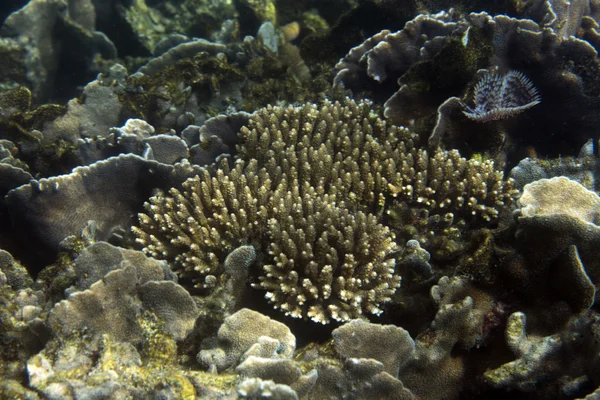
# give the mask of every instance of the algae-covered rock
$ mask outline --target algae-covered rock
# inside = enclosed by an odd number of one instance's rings
[[[33,280],[23,266],[13,258],[11,254],[0,249],[0,337],[4,345],[0,348],[0,374],[3,378],[0,390],[0,397],[10,398],[9,393],[17,397],[21,395],[25,398],[34,398],[25,387],[21,386],[26,360],[44,347],[49,337],[49,333],[45,323],[47,316],[45,308],[45,295],[43,291],[35,289]]]
[[[134,346],[128,343],[114,341],[110,335],[104,335],[97,345],[92,345],[81,337],[72,337],[68,340],[60,343],[54,343],[39,354],[29,359],[27,369],[31,385],[50,399],[71,399],[97,397],[123,397],[155,395],[164,398],[195,399],[196,391],[190,376],[186,376],[185,371],[166,365],[154,364],[140,354]]]

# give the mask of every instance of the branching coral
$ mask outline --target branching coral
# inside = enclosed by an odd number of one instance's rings
[[[364,312],[377,315],[382,312],[381,305],[388,301],[400,283],[400,277],[395,275],[395,260],[385,258],[397,248],[388,228],[381,226],[373,215],[358,212],[354,214],[318,198],[304,195],[303,199],[286,196],[276,211],[278,215],[269,222],[269,234],[271,242],[268,251],[275,261],[265,266],[259,287],[267,290],[266,297],[278,307],[295,317],[306,315],[317,322],[326,323],[329,315],[336,320],[348,320]]]
[[[184,182],[182,191],[172,188],[167,196],[162,194],[152,197],[145,207],[150,215],[140,214],[140,227],[133,228],[139,242],[144,244],[146,253],[154,257],[173,260],[183,274],[189,273],[205,277],[222,272],[221,265],[229,252],[241,245],[261,238],[268,219],[267,205],[271,199],[270,191],[271,187],[270,179],[265,170],[258,171],[254,162],[245,167],[244,162],[238,162],[232,170],[224,160],[213,178],[206,169],[199,175]]]
[[[247,127],[242,127],[240,134],[243,141],[239,157],[245,159],[255,159],[267,169],[277,185],[283,179],[298,179],[301,192],[304,187],[314,187],[318,194],[329,194],[339,201],[344,201],[346,206],[380,215],[397,203],[404,203],[413,208],[426,209],[430,215],[452,213],[454,217],[481,222],[495,219],[501,207],[511,202],[516,194],[510,181],[504,183],[502,173],[495,169],[492,161],[465,160],[457,151],[436,150],[432,155],[419,146],[416,135],[407,129],[389,124],[372,111],[372,104],[368,102],[355,103],[350,100],[343,105],[325,102],[322,106],[310,105],[295,108],[267,107],[256,112]],[[283,172],[287,177],[280,177]]]
[[[395,271],[395,259],[401,248],[395,243],[396,231],[404,236],[400,242],[429,235],[415,216],[406,220],[397,216],[400,206],[426,216],[427,221],[442,221],[448,225],[458,218],[465,224],[487,222],[496,218],[499,209],[513,198],[515,192],[491,163],[465,160],[456,152],[438,151],[431,156],[418,146],[415,136],[407,129],[389,125],[373,111],[371,103],[347,100],[344,104],[327,102],[319,106],[311,104],[298,107],[267,107],[256,112],[241,129],[237,159],[232,168],[223,159],[214,173],[204,170],[200,175],[185,182],[182,190],[172,189],[168,195],[158,193],[146,205],[147,214],[140,214],[140,225],[133,230],[149,255],[172,261],[181,274],[191,277],[200,286],[208,288],[216,281],[212,276],[222,274],[225,256],[241,245],[252,245],[261,255],[262,271],[252,278],[254,287],[267,291],[266,298],[278,308],[294,317],[307,317],[323,324],[333,319],[343,321],[358,317],[362,314],[378,314],[400,284],[400,278]],[[402,225],[412,225],[415,229],[402,231]]]

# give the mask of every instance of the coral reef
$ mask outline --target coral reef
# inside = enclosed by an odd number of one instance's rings
[[[596,399],[600,392],[600,316],[598,309],[600,225],[600,1],[592,0],[5,0],[0,7],[0,399],[154,398],[159,399],[400,399],[409,400],[500,399]]]
[[[75,82],[83,83],[91,78],[89,68],[96,54],[100,54],[106,58],[116,58],[117,52],[115,46],[105,34],[95,30],[95,11],[93,6],[78,3],[86,2],[67,2],[60,0],[37,0],[29,2],[22,8],[8,16],[1,27],[0,33],[3,37],[1,45],[5,53],[3,69],[9,73],[3,73],[3,87],[12,87],[25,84],[29,86],[36,102],[43,102],[49,99],[54,91],[66,90],[62,85],[72,88],[73,83],[69,83],[59,71],[60,66],[69,65]],[[68,41],[70,46],[62,46]]]
[[[515,234],[517,247],[524,258],[533,265],[527,270],[520,273],[521,283],[518,287],[530,287],[538,284],[538,291],[547,291],[554,294],[554,301],[564,300],[574,311],[582,311],[590,308],[595,302],[595,287],[599,278],[599,267],[595,251],[598,242],[597,209],[598,195],[566,177],[557,177],[549,179],[544,179],[525,185],[519,204],[517,230]],[[550,280],[548,284],[540,287],[538,278],[552,274],[557,280]]]
[[[550,28],[542,27],[530,19],[510,18],[504,15],[492,16],[484,12],[461,16],[446,12],[430,15],[419,15],[398,32],[382,31],[351,50],[336,66],[336,81],[353,90],[356,95],[385,100],[385,116],[402,125],[417,123],[416,128],[420,135],[430,135],[429,144],[433,149],[438,145],[460,149],[463,154],[486,151],[499,160],[506,156],[514,164],[525,155],[522,149],[531,146],[540,154],[550,156],[575,152],[595,131],[596,114],[597,104],[597,77],[598,65],[597,50],[588,42],[572,37],[564,37]],[[544,100],[540,105],[512,119],[509,130],[504,123],[484,126],[465,117],[463,105],[481,78],[480,68],[507,74],[512,70],[518,71],[528,77]],[[568,129],[559,128],[560,120],[578,118]],[[548,133],[561,138],[559,147],[553,147],[555,141],[544,140]],[[565,98],[571,108],[564,110]],[[534,131],[530,127],[535,124],[539,128]],[[389,83],[397,79],[399,84]],[[566,58],[569,66],[562,62]]]
[[[600,165],[594,153],[594,144],[592,139],[589,139],[580,151],[578,157],[562,157],[558,159],[544,159],[527,157],[520,161],[510,172],[510,177],[513,178],[516,188],[522,190],[524,186],[537,180],[548,179],[554,177],[565,176],[581,184],[588,189],[594,190],[600,187],[597,176],[597,172]]]
[[[415,344],[408,332],[401,328],[393,326],[385,326],[367,323],[361,320],[352,320],[332,332],[335,347],[337,352],[347,358],[362,358],[375,359],[383,364],[386,372],[393,376],[397,376],[401,365],[412,357],[415,350]],[[375,336],[380,340],[391,345],[392,348],[397,349],[393,352],[389,352],[386,348],[380,346],[380,342],[371,340]]]
[[[155,183],[162,181],[169,187],[175,182],[182,181],[195,174],[200,168],[183,164],[173,165],[163,164],[131,154],[124,154],[94,164],[88,167],[77,168],[70,174],[47,179],[35,180],[10,192],[6,199],[8,206],[15,217],[13,235],[23,235],[31,244],[36,243],[38,254],[31,254],[34,261],[50,258],[57,253],[60,241],[67,236],[79,234],[91,219],[98,222],[97,236],[98,240],[105,240],[128,225],[133,212],[140,207],[144,200],[156,186]]]
[[[239,363],[240,357],[252,348],[259,344],[261,339],[268,338],[276,342],[274,350],[278,357],[290,358],[295,350],[296,340],[287,327],[279,322],[270,319],[257,312],[247,309],[242,309],[226,319],[217,334],[217,347],[200,351],[197,358],[201,363],[214,370],[224,370]]]
[[[0,254],[0,317],[2,321],[0,325],[0,335],[4,343],[0,353],[0,371],[4,381],[15,380],[10,388],[7,381],[0,390],[1,394],[21,391],[27,393],[24,388],[18,390],[18,382],[25,372],[24,363],[27,359],[42,349],[49,338],[49,332],[44,323],[47,314],[44,309],[45,295],[43,291],[34,289],[33,281],[26,269],[7,252],[2,250]]]
[[[484,378],[495,387],[506,387],[528,392],[535,390],[539,381],[561,377],[558,384],[562,393],[569,394],[577,391],[581,386],[592,383],[597,384],[597,378],[589,374],[598,369],[598,357],[594,356],[590,362],[575,362],[566,369],[557,365],[569,365],[560,358],[569,356],[573,350],[587,349],[593,352],[597,351],[598,344],[593,341],[598,333],[592,333],[594,324],[597,324],[597,317],[586,314],[573,318],[562,333],[545,336],[528,333],[526,327],[527,318],[522,312],[516,312],[511,314],[507,322],[506,333],[507,344],[518,358],[484,374]]]

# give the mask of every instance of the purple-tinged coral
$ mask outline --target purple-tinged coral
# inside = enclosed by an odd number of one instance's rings
[[[262,338],[269,338],[277,341],[276,354],[277,358],[291,358],[296,348],[296,339],[287,326],[281,323],[250,309],[244,308],[225,319],[217,334],[217,342],[215,347],[201,350],[197,356],[198,362],[212,370],[222,371],[230,367],[238,365],[240,358],[245,353]]]
[[[466,110],[462,112],[469,118],[477,122],[485,122],[496,120],[509,118],[518,114],[540,103],[541,99],[537,90],[529,79],[522,73],[518,71],[509,71],[505,76],[494,72],[486,71],[475,86],[473,92],[474,108],[465,105]]]
[[[140,252],[120,249],[103,242],[99,242],[88,248],[76,261],[76,273],[79,286],[87,287],[86,290],[73,292],[67,299],[56,304],[50,313],[48,324],[59,338],[64,339],[75,333],[84,331],[96,339],[107,333],[116,341],[139,343],[143,338],[143,329],[142,314],[145,310],[153,313],[164,325],[164,331],[176,340],[183,340],[193,328],[198,312],[195,302],[184,288],[174,282],[175,277],[162,262],[146,257]],[[84,274],[90,270],[91,264],[95,262],[109,272],[104,275],[96,274],[97,281],[92,284],[82,279]],[[106,262],[109,257],[114,259]]]

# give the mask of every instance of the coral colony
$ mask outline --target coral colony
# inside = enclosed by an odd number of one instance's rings
[[[595,1],[488,1],[338,0],[303,2],[276,0],[168,0],[164,1],[12,0],[0,7],[0,399],[387,399],[420,400],[487,399],[591,400],[600,397],[600,315],[595,294],[600,281],[600,185],[596,138],[600,119],[600,11]]]

